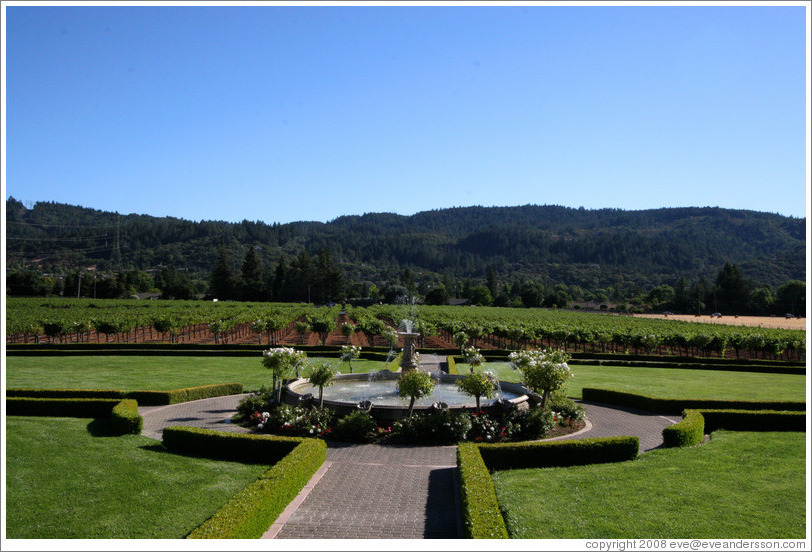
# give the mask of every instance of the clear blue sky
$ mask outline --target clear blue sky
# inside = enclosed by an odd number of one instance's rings
[[[6,195],[25,201],[54,201],[113,211],[200,220],[326,221],[347,213],[386,212],[409,214],[429,209],[471,205],[555,204],[575,207],[641,209],[674,206],[719,206],[806,216],[807,144],[806,8],[802,6],[529,6],[238,7],[6,6]]]

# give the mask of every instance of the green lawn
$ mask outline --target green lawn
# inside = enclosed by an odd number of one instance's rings
[[[141,436],[112,437],[106,434],[107,421],[90,419],[10,416],[6,418],[7,539],[68,538],[182,538],[209,517],[232,497],[268,469],[268,465],[246,464],[181,456],[166,452],[158,441]]]
[[[597,538],[692,538],[723,539],[738,538],[801,539],[805,537],[806,460],[805,433],[761,433],[720,431],[714,433],[711,443],[696,447],[650,451],[631,462],[573,467],[496,472],[493,478],[500,506],[506,513],[506,521],[512,538],[592,539]]]
[[[804,401],[806,396],[806,383],[804,375],[786,374],[775,374],[710,370],[576,365],[571,367],[574,376],[566,386],[566,395],[575,398],[581,398],[582,387],[606,388],[666,398]],[[484,365],[484,369],[493,371],[500,379],[508,381],[520,381],[521,373],[510,368],[508,362],[491,362]],[[468,373],[468,364],[458,364],[460,374]]]
[[[246,391],[257,390],[264,386],[270,386],[272,377],[270,371],[262,366],[261,355],[254,357],[128,356],[66,356],[62,357],[10,356],[6,358],[6,388],[70,388],[75,389],[166,390],[211,384],[236,382],[242,383]],[[384,362],[359,359],[352,362],[354,373],[364,373],[384,369]],[[345,373],[349,371],[346,361],[342,363],[336,358],[322,358],[314,357],[307,360],[311,363],[326,362]]]

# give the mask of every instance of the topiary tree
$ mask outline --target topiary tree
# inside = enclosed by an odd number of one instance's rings
[[[278,405],[281,401],[281,385],[284,375],[292,372],[306,355],[305,353],[286,347],[281,347],[263,351],[262,365],[272,371],[273,380],[272,385],[275,400]]]
[[[412,416],[414,404],[416,400],[428,395],[434,390],[435,384],[432,380],[429,373],[418,370],[409,370],[402,373],[397,385],[397,390],[400,396],[410,398],[409,411],[409,416]]]
[[[491,398],[496,390],[497,381],[492,372],[472,372],[461,380],[457,380],[457,386],[462,392],[475,397],[477,411],[480,411],[480,401],[481,397]]]
[[[468,347],[463,350],[464,361],[469,364],[471,374],[475,371],[475,368],[483,364],[485,359],[484,358],[479,351],[479,350],[474,347]]]
[[[341,347],[341,355],[340,360],[348,362],[349,368],[349,373],[352,374],[353,372],[351,361],[360,357],[361,347],[350,345],[346,345]]]
[[[509,357],[510,362],[514,369],[519,369],[523,375],[522,381],[524,385],[542,396],[541,408],[545,407],[551,393],[561,388],[573,375],[567,364],[570,357],[561,350],[547,351],[530,350],[511,353]]]
[[[331,384],[335,374],[328,363],[324,362],[312,368],[309,378],[311,385],[317,386],[319,389],[319,406],[323,408],[323,388]]]

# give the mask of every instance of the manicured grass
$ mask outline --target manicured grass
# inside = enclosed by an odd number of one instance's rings
[[[203,459],[168,453],[158,441],[141,436],[112,437],[107,434],[108,424],[105,420],[11,416],[6,418],[7,455],[7,539],[71,538],[182,538],[208,518],[233,496],[267,470],[269,466]]]
[[[605,388],[664,398],[760,400],[804,401],[806,394],[806,376],[793,374],[775,374],[710,370],[577,365],[571,367],[574,377],[569,381],[565,390],[567,395],[574,398],[581,398],[582,387]],[[521,373],[509,367],[508,362],[490,362],[484,365],[484,369],[493,371],[500,379],[508,381],[520,381]],[[459,373],[468,373],[467,364],[458,364]]]
[[[257,390],[264,386],[271,386],[272,373],[261,365],[261,355],[255,357],[129,356],[69,356],[61,357],[11,356],[6,358],[6,388],[69,388],[137,390],[166,390],[219,383],[242,383],[246,391]],[[364,373],[384,369],[384,362],[359,359],[352,362],[354,373]],[[346,362],[340,363],[338,358],[307,358],[310,363],[326,362],[343,373],[347,373],[349,369]]]
[[[631,462],[576,467],[505,471],[493,474],[497,496],[512,538],[590,539],[595,538],[805,538],[805,434],[792,432],[754,433],[756,432],[714,432],[710,443],[696,447],[650,451]]]

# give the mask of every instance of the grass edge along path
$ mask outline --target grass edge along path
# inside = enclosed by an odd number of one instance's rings
[[[745,432],[717,431],[710,442],[701,446],[650,451],[630,462],[559,468],[543,468],[494,472],[492,478],[511,538],[591,539],[596,538],[805,538],[805,451],[805,432]]]

